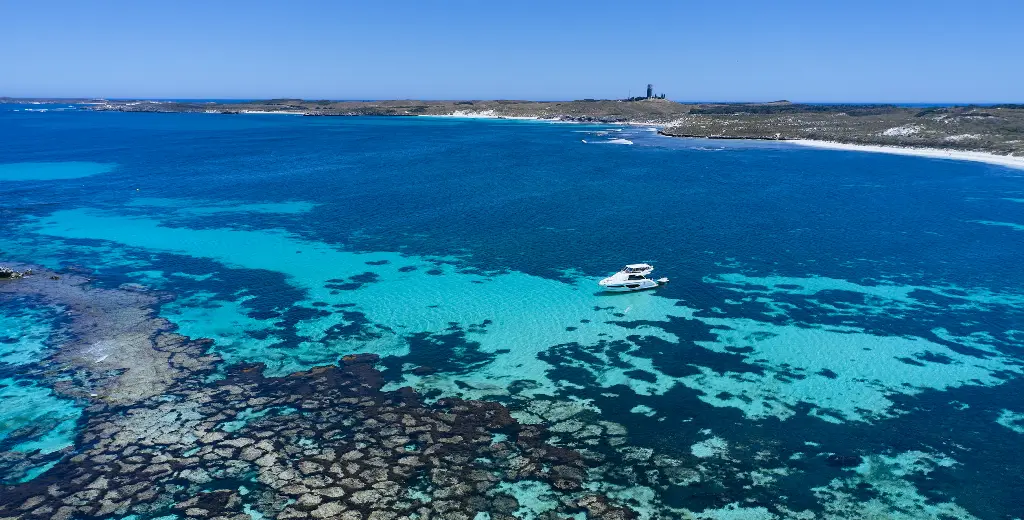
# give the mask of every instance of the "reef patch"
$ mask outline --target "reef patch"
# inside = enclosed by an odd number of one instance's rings
[[[548,441],[555,435],[539,425],[522,424],[500,403],[447,398],[429,404],[409,386],[386,392],[377,354],[345,355],[339,363],[277,377],[265,376],[265,365],[241,363],[225,367],[219,357],[209,354],[210,341],[193,341],[174,332],[167,321],[154,316],[153,307],[168,296],[135,288],[105,289],[91,286],[83,275],[38,270],[36,275],[0,284],[0,297],[33,297],[44,304],[66,309],[65,339],[46,361],[61,360],[62,376],[43,379],[83,406],[73,447],[62,446],[26,477],[0,488],[0,519],[144,518],[430,518],[510,520],[533,506],[515,493],[526,482],[545,489],[545,514],[570,516],[588,512],[593,519],[636,519],[636,511],[618,505],[587,478],[602,458],[596,454],[557,446]],[[42,449],[31,452],[37,458],[47,453]]]
[[[277,378],[264,377],[262,364],[242,364],[231,367],[225,379],[204,386],[201,376],[178,381],[164,393],[128,406],[99,402],[89,407],[76,454],[29,483],[0,489],[0,517],[61,519],[134,515],[148,518],[173,515],[201,518],[259,514],[277,518],[396,518],[404,516],[469,519],[482,512],[494,519],[511,520],[525,504],[507,489],[513,481],[541,482],[557,499],[549,510],[565,516],[589,510],[594,518],[635,519],[633,511],[612,505],[607,497],[584,489],[589,461],[581,452],[554,446],[544,440],[549,434],[540,426],[519,424],[500,403],[445,398],[429,406],[410,388],[383,393],[381,373],[373,367],[377,355],[346,355],[337,366],[326,366]],[[247,414],[250,420],[223,429],[223,420]],[[295,413],[258,415],[259,410],[295,409]]]

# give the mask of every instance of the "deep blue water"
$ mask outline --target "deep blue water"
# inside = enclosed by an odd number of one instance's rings
[[[273,115],[145,114],[71,111],[35,113],[0,111],[0,260],[87,269],[98,287],[137,283],[174,294],[159,310],[188,336],[214,338],[213,350],[229,361],[260,361],[281,375],[357,352],[379,352],[393,387],[409,384],[436,398],[452,395],[501,400],[525,420],[557,423],[531,403],[540,396],[564,407],[587,401],[587,424],[611,420],[629,431],[611,452],[624,456],[604,479],[657,518],[669,509],[772,518],[800,511],[859,519],[873,513],[919,518],[1015,518],[1024,514],[1020,496],[1024,318],[1024,171],[982,164],[881,154],[817,150],[777,144],[671,139],[642,128],[436,118],[309,118]],[[7,388],[33,388],[28,396],[0,393],[5,408],[32,404],[59,409],[72,425],[79,412],[50,392],[46,378],[23,369],[62,341],[54,334],[36,356],[0,361]],[[599,293],[595,282],[628,262],[647,261],[672,282],[649,293],[611,296]],[[26,331],[25,301],[0,300],[5,349],[29,349],[48,333]],[[646,460],[671,460],[692,472],[686,478],[647,470]],[[440,371],[426,378],[404,373],[404,364],[429,365]],[[41,419],[21,414],[0,423],[9,431]],[[42,307],[33,326],[53,321]],[[333,314],[316,308],[351,305]]]

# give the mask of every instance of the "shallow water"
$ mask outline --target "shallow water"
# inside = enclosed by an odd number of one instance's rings
[[[235,362],[263,362],[269,375],[288,375],[358,352],[380,353],[389,389],[410,385],[432,399],[454,396],[500,400],[522,422],[548,425],[563,445],[602,451],[613,461],[594,476],[594,487],[654,518],[693,512],[700,518],[783,518],[797,515],[1010,518],[1024,514],[1015,483],[1024,469],[1019,457],[1024,327],[1024,233],[1024,179],[1019,171],[983,164],[746,143],[663,138],[646,129],[528,122],[416,118],[330,118],[66,112],[0,112],[0,212],[0,259],[88,271],[97,287],[138,284],[174,295],[161,301],[158,313],[189,338],[211,338],[224,368]],[[73,422],[87,404],[53,395],[45,374],[12,374],[60,347],[45,316],[25,316],[20,309],[61,312],[29,301],[2,299],[0,365],[27,386],[3,383],[4,436],[37,419],[16,411],[28,400]],[[673,282],[652,292],[608,295],[594,282],[627,262],[649,261]],[[522,518],[554,508],[548,484],[526,480],[501,484],[519,503]],[[48,433],[3,449],[55,446],[74,429]],[[254,411],[229,427],[263,416]]]

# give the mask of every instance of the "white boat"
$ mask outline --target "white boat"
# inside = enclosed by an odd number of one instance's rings
[[[668,278],[662,278],[655,280],[646,277],[653,271],[653,266],[643,263],[626,265],[623,269],[611,276],[600,281],[599,285],[610,291],[635,291],[655,288],[663,284],[668,283]]]

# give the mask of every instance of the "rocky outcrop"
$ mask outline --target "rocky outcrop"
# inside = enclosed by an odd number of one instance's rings
[[[85,407],[73,449],[63,451],[48,470],[25,483],[0,487],[0,519],[154,518],[172,515],[187,519],[243,520],[248,518],[313,519],[472,519],[484,511],[494,520],[513,520],[522,506],[508,486],[521,480],[539,484],[558,500],[543,518],[562,518],[584,512],[597,519],[631,519],[636,514],[595,491],[587,482],[594,460],[578,451],[550,444],[553,434],[540,425],[521,425],[501,403],[446,398],[430,404],[409,387],[386,392],[375,354],[345,355],[337,365],[319,367],[282,377],[265,377],[263,364],[221,365],[219,359],[207,353],[209,343],[179,336],[151,310],[165,296],[140,289],[98,289],[78,274],[44,272],[12,284],[0,284],[0,295],[26,296],[67,309],[69,341],[56,352],[67,380],[60,392],[76,397]],[[108,344],[108,357],[122,357],[108,365],[85,345]]]
[[[556,493],[565,494],[553,517],[587,511],[591,518],[630,519],[636,514],[584,489],[588,464],[578,452],[547,444],[543,427],[519,424],[500,403],[446,399],[429,406],[410,388],[384,393],[373,355],[346,356],[340,365],[319,367],[280,378],[265,378],[262,365],[234,365],[214,387],[203,385],[201,370],[191,380],[177,382],[168,392],[127,407],[98,403],[89,408],[77,453],[32,482],[0,490],[0,517],[31,519],[137,515],[147,517],[175,514],[188,518],[244,518],[253,511],[275,518],[426,518],[471,519],[479,512],[488,512],[493,519],[512,520],[519,505],[515,497],[501,490],[500,483],[527,480],[545,483]]]
[[[25,276],[32,275],[33,271],[30,269],[23,271],[17,271],[6,266],[0,266],[0,279],[19,279]]]
[[[41,303],[60,307],[67,318],[66,328],[70,339],[55,352],[51,361],[57,364],[76,369],[74,385],[66,381],[56,388],[71,397],[99,399],[120,404],[127,404],[162,393],[176,381],[190,377],[193,371],[209,369],[217,358],[208,354],[209,340],[195,341],[175,333],[173,324],[155,314],[154,305],[173,296],[149,291],[139,285],[117,289],[103,289],[90,286],[86,277],[73,271],[60,273],[37,267],[18,266],[24,270],[18,274],[35,273],[11,284],[0,284],[0,296],[25,296]]]

